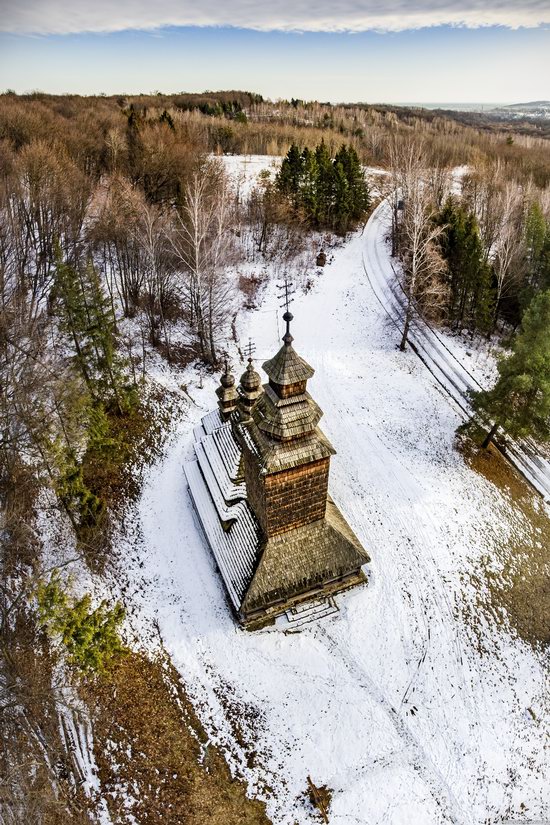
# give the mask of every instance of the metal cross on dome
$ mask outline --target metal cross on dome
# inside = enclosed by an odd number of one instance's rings
[[[290,332],[290,323],[293,319],[293,315],[290,311],[290,305],[294,299],[292,297],[295,292],[292,281],[286,273],[283,282],[284,283],[276,285],[281,291],[278,297],[281,302],[280,307],[285,307],[285,312],[283,315],[283,319],[286,323],[286,331],[283,340],[286,345],[290,345],[293,341],[293,337]]]
[[[247,355],[249,363],[250,362],[252,362],[254,352],[256,351],[256,346],[253,342],[251,337],[249,340],[247,344],[244,349],[246,355]]]

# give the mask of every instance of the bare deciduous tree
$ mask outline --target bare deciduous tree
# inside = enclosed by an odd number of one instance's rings
[[[502,190],[498,193],[497,202],[498,223],[491,255],[496,284],[496,289],[493,327],[496,327],[500,305],[503,298],[509,290],[515,274],[514,261],[517,257],[521,249],[523,238],[522,224],[523,220],[523,196],[516,183],[507,182]]]
[[[160,343],[160,329],[163,334],[168,356],[170,358],[170,341],[166,315],[169,303],[178,299],[175,270],[169,254],[169,247],[167,239],[169,219],[161,207],[143,202],[138,223],[133,232],[141,250],[141,260],[140,264],[143,277],[142,291],[144,308],[148,319],[150,340],[153,345]]]
[[[125,317],[133,317],[139,305],[144,281],[143,250],[139,233],[140,217],[147,207],[143,194],[125,178],[121,176],[115,176],[108,181],[98,186],[94,199],[97,205],[90,230],[90,238],[97,256],[97,261],[102,271],[114,303],[119,304]]]
[[[175,255],[183,273],[183,291],[191,326],[196,336],[201,357],[213,365],[218,362],[217,338],[223,328],[223,322],[227,314],[230,287],[225,270],[231,261],[232,249],[231,221],[233,204],[228,184],[221,168],[216,162],[208,161],[192,175],[183,199],[183,205],[173,221],[169,237]]]
[[[409,141],[408,143],[394,144],[392,151],[392,197],[394,220],[393,231],[396,235],[395,248],[401,260],[403,273],[402,285],[406,298],[404,322],[400,346],[402,352],[406,347],[410,326],[415,307],[420,306],[424,313],[432,316],[441,310],[444,303],[445,287],[441,277],[445,270],[445,263],[440,253],[437,242],[443,231],[443,227],[435,225],[434,219],[437,212],[430,180],[436,181],[439,190],[442,181],[439,175],[432,176],[424,160],[424,148],[421,142]]]

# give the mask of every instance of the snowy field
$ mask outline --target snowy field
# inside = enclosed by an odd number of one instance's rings
[[[334,251],[334,261],[317,275],[308,294],[298,293],[293,304],[295,348],[317,371],[308,388],[325,413],[320,424],[338,451],[332,461],[331,494],[371,556],[368,585],[337,598],[340,612],[291,635],[272,628],[251,634],[235,626],[214,562],[202,537],[186,488],[181,464],[192,455],[193,428],[215,404],[215,378],[199,380],[194,368],[176,377],[166,366],[156,376],[171,387],[184,383],[193,401],[170,441],[164,456],[148,473],[136,517],[120,547],[125,560],[131,628],[153,647],[157,628],[212,738],[225,749],[231,766],[249,781],[250,790],[268,800],[268,812],[277,825],[305,825],[318,821],[304,795],[308,777],[333,789],[331,825],[433,825],[440,823],[536,822],[550,820],[548,729],[548,695],[545,691],[545,662],[526,645],[478,615],[485,655],[478,637],[461,616],[476,599],[468,578],[492,536],[506,536],[507,526],[497,514],[505,506],[499,491],[469,469],[453,447],[454,431],[462,419],[457,408],[414,354],[396,351],[397,336],[365,275],[363,264],[370,227]],[[241,346],[252,336],[258,365],[276,352],[282,332],[275,283],[270,283],[257,310],[241,314],[238,330]],[[255,174],[272,160],[248,161]],[[237,375],[243,370],[233,347]],[[240,185],[251,185],[248,171]],[[238,172],[238,158],[228,163]]]

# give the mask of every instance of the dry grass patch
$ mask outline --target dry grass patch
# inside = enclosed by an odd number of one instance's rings
[[[183,689],[177,674],[168,659],[151,661],[142,655],[131,653],[122,659],[110,675],[94,686],[90,700],[96,707],[94,738],[103,798],[107,799],[112,820],[119,825],[129,825],[136,822],[158,825],[269,825],[264,803],[246,797],[245,783],[232,777],[224,758],[216,747],[210,743]]]
[[[503,494],[504,500],[501,506],[503,523],[510,525],[505,537],[490,536],[490,554],[483,559],[479,575],[485,578],[489,590],[491,613],[498,622],[507,621],[520,637],[534,646],[548,646],[550,642],[550,520],[547,508],[541,499],[525,481],[492,445],[487,450],[479,449],[469,441],[460,445],[469,466],[496,486]]]

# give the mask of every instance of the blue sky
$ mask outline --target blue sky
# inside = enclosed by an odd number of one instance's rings
[[[138,12],[111,19],[109,15],[72,17],[62,15],[64,0],[56,0],[51,15],[45,14],[50,0],[45,0],[32,18],[21,19],[15,5],[0,30],[0,89],[12,88],[19,92],[35,89],[58,93],[189,91],[236,88],[257,91],[268,97],[296,97],[336,101],[405,102],[409,101],[504,102],[550,98],[550,25],[534,25],[542,13],[534,0],[535,16],[526,20],[530,27],[511,28],[516,18],[509,19],[509,26],[476,25],[476,19],[469,18],[466,25],[433,25],[440,17],[426,17],[426,10],[417,8],[427,26],[412,28],[418,17],[401,19],[397,14],[385,20],[386,30],[333,31],[338,22],[326,16],[311,20],[308,27],[326,29],[319,31],[292,31],[304,21],[289,11],[287,19],[249,19],[244,14],[245,29],[223,25],[151,27],[156,19]],[[345,8],[343,22],[354,30],[372,24],[357,19],[355,6]],[[270,30],[271,26],[283,26],[288,19],[290,31]],[[433,0],[440,14],[443,0]]]

